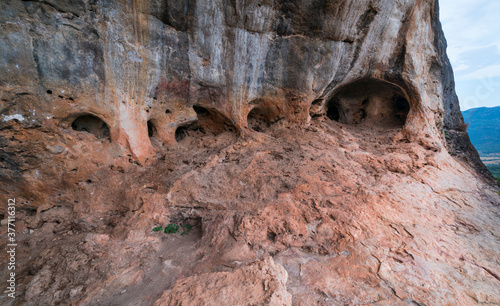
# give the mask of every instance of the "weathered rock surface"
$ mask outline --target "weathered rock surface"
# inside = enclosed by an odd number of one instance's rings
[[[181,282],[177,282],[173,289],[167,291],[163,294],[162,298],[155,302],[155,305],[238,305],[244,304],[249,305],[256,305],[265,303],[272,305],[292,305],[292,301],[291,294],[286,291],[287,273],[283,267],[275,264],[271,258],[269,258],[261,262],[257,262],[231,272],[220,272],[203,274],[199,276],[188,277]]]
[[[464,130],[435,0],[390,1],[228,1],[166,1],[58,0],[36,1],[5,0],[0,3],[0,184],[1,213],[5,218],[7,198],[17,198],[17,300],[1,295],[1,304],[165,305],[222,304],[254,305],[423,304],[500,304],[500,196]],[[170,223],[192,227],[185,235],[151,232],[153,227]],[[6,252],[2,253],[0,279],[6,279]]]

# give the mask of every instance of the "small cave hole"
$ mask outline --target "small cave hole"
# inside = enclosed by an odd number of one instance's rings
[[[189,216],[182,214],[178,214],[172,216],[169,223],[173,224],[178,225],[177,232],[182,236],[190,236],[195,239],[201,239],[203,232],[203,221],[201,217]]]
[[[276,240],[276,235],[277,237],[276,233],[273,233],[275,232],[269,230],[267,233],[267,240],[272,241],[270,242],[275,242]]]
[[[46,93],[50,95],[52,95],[53,91],[52,93],[52,90],[47,90]]]
[[[175,132],[175,138],[177,142],[180,142],[185,139],[187,135],[189,130],[189,126],[181,126],[177,128]]]
[[[338,122],[340,118],[340,113],[338,107],[334,104],[336,104],[335,101],[331,101],[328,103],[327,110],[327,117],[332,120]]]
[[[72,122],[71,126],[73,130],[87,132],[94,135],[99,139],[109,139],[110,135],[110,130],[106,123],[102,120],[94,115],[87,114],[78,117]]]
[[[395,118],[399,120],[401,124],[404,124],[406,120],[408,114],[410,110],[410,106],[408,100],[400,95],[396,95],[393,99],[393,110]]]
[[[367,113],[365,109],[360,109],[358,115],[359,113],[359,121],[361,121],[367,118]],[[382,116],[383,118],[383,114],[381,114]]]
[[[165,114],[170,114],[171,112],[171,110],[170,109],[166,109],[165,112]]]
[[[148,136],[151,138],[155,137],[157,133],[157,131],[156,127],[152,121],[153,120],[149,120],[147,123],[148,132]]]
[[[210,115],[210,114],[209,110],[205,108],[200,106],[194,105],[193,108],[196,113],[198,117],[198,119],[203,119],[203,117],[206,117]]]
[[[253,108],[249,113],[247,119],[248,127],[253,130],[259,132],[264,132],[275,122],[279,120],[278,111],[275,107],[269,106],[264,108],[258,107]]]

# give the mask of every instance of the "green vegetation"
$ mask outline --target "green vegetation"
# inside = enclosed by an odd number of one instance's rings
[[[189,232],[190,230],[191,232],[192,226],[188,224],[184,224],[182,225],[183,231],[181,234],[181,236],[183,236]]]
[[[500,176],[498,176],[497,178],[497,182],[498,180],[500,183]],[[498,192],[498,195],[500,195],[500,189]]]
[[[494,165],[486,165],[487,167],[493,175],[494,177],[499,178],[500,178],[500,165],[496,164],[492,164]]]
[[[163,229],[163,227],[161,226],[155,227],[151,230],[154,232],[158,232],[163,230],[164,233],[168,234],[172,234],[179,233],[179,228],[182,227],[183,231],[181,234],[182,237],[192,230],[192,226],[189,224],[183,224],[180,226],[176,224],[171,224],[173,223],[169,224]]]
[[[173,224],[167,224],[169,225],[165,227],[164,232],[164,233],[171,234],[177,233],[179,229],[179,225]]]
[[[465,122],[469,124],[467,131],[470,137],[472,143],[476,148],[482,157],[483,155],[494,153],[500,153],[500,107],[494,107],[490,108],[483,107],[472,109],[462,112]]]

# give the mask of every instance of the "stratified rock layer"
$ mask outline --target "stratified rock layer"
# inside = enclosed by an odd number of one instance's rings
[[[500,303],[500,235],[498,230],[500,197],[464,130],[435,1],[155,1],[27,1],[9,0],[0,2],[0,201],[17,198],[17,300],[2,296],[0,303],[116,305],[222,304],[322,305],[327,304],[448,304]],[[176,224],[191,229],[182,235],[151,231],[154,226]],[[2,254],[2,268],[9,258]]]

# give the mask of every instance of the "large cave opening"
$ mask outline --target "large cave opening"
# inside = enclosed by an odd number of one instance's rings
[[[397,86],[382,80],[368,78],[355,81],[341,87],[332,97],[328,102],[326,106],[326,111],[327,117],[338,122],[348,124],[359,124],[368,126],[391,127],[403,127],[410,110],[410,104],[405,93]]]
[[[262,132],[269,128],[271,124],[267,114],[260,108],[253,108],[249,113],[247,117],[247,119],[248,127],[253,130],[258,132]]]
[[[198,138],[208,136],[216,136],[225,132],[229,132],[233,135],[236,131],[236,128],[228,118],[215,109],[202,107],[202,106],[195,105],[193,108],[197,115],[197,120],[187,125],[179,126],[175,133],[175,138],[177,142],[180,142],[187,138],[191,137]]]
[[[78,117],[73,121],[71,125],[72,129],[78,131],[83,131],[92,134],[99,139],[110,139],[110,130],[107,124],[103,120],[96,116],[90,114],[86,114]]]
[[[250,111],[247,116],[247,122],[248,128],[258,132],[264,132],[270,128],[273,124],[277,122],[283,117],[280,110],[279,106],[273,101],[269,101],[258,99],[249,103],[254,106]]]

